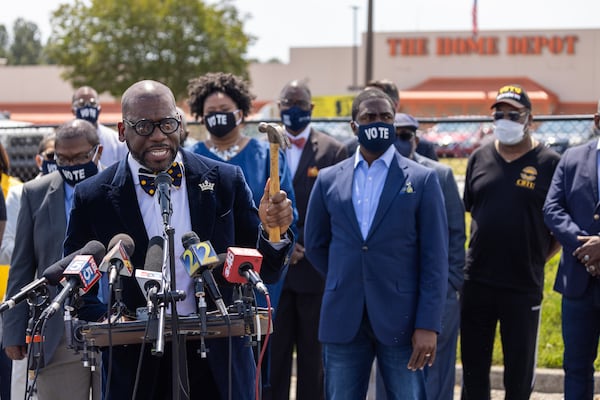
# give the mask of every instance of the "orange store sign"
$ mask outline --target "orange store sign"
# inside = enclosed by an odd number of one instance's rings
[[[438,56],[488,55],[497,55],[503,52],[508,55],[536,55],[547,54],[560,55],[564,54],[571,55],[575,54],[575,46],[579,39],[577,35],[568,35],[564,36],[507,36],[503,43],[498,36],[462,37],[456,37],[442,36],[430,41],[429,37],[387,38],[388,50],[390,57],[419,56],[426,56],[432,52]]]

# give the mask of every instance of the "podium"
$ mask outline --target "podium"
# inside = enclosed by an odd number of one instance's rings
[[[110,327],[111,340],[109,342],[109,328],[107,323],[89,323],[79,326],[75,335],[78,339],[86,342],[87,346],[94,347],[107,347],[111,341],[113,346],[132,344],[139,344],[145,341],[150,342],[156,338],[146,336],[146,333],[155,331],[152,325],[157,320],[135,320],[112,323]],[[207,314],[207,327],[204,339],[218,338],[231,336],[262,335],[267,334],[268,314],[267,309],[257,309],[249,318],[236,314],[229,314],[231,324],[227,325],[222,316],[215,313]],[[178,317],[179,333],[186,336],[186,340],[198,340],[202,337],[200,320],[199,316]],[[167,318],[165,326],[165,340],[171,340],[171,319]],[[270,333],[274,330],[271,323]]]

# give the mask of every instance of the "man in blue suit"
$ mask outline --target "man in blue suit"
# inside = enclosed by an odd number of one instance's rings
[[[565,400],[578,399],[585,400],[594,398],[594,366],[600,335],[600,257],[600,211],[598,179],[600,165],[598,159],[598,138],[585,144],[568,149],[562,156],[556,168],[543,210],[545,223],[564,248],[563,250],[554,286],[555,290],[562,294],[562,330],[564,345],[563,367],[565,372],[564,383]],[[599,119],[594,121],[597,129]]]
[[[163,236],[164,228],[160,207],[153,193],[156,188],[146,185],[150,175],[163,171],[175,173],[170,194],[173,213],[170,224],[175,230],[174,251],[177,289],[187,292],[186,300],[176,303],[179,316],[197,313],[192,280],[179,260],[183,250],[181,235],[192,230],[203,240],[210,240],[217,253],[225,252],[228,246],[257,247],[263,255],[262,278],[267,283],[277,281],[290,249],[292,236],[288,228],[292,221],[292,206],[284,191],[269,197],[267,185],[257,210],[240,168],[193,154],[180,148],[181,118],[177,111],[174,96],[169,88],[157,81],[140,81],[128,88],[122,98],[123,121],[118,123],[119,139],[127,143],[130,153],[125,159],[111,166],[76,190],[65,245],[66,254],[78,249],[94,238],[107,245],[114,235],[125,232],[133,238],[136,247],[131,259],[134,268],[144,268],[144,260],[150,237]],[[200,358],[198,341],[187,342],[187,367],[190,372],[188,399],[227,399],[254,399],[254,360],[251,348],[245,346],[244,338],[232,338],[231,354],[228,348],[228,338],[208,340],[208,358]],[[163,358],[151,356],[147,345],[139,377],[137,396],[133,396],[140,353],[140,345],[118,346],[113,348],[112,371],[108,360],[109,351],[103,351],[104,392],[110,389],[110,399],[168,399],[171,391],[171,345],[167,344]],[[146,301],[134,278],[122,277],[122,300],[129,311],[145,305]],[[99,297],[87,296],[85,307],[79,313],[88,320],[96,320],[106,308]],[[269,243],[264,229],[278,227],[284,235],[278,244]],[[226,302],[232,299],[232,288],[224,285],[220,289]],[[183,375],[179,383],[180,388],[185,387],[189,377]],[[232,358],[231,379],[229,374],[228,357]],[[109,370],[111,387],[106,387]]]
[[[305,224],[305,255],[325,279],[319,331],[319,339],[323,345],[326,393],[328,399],[364,399],[367,393],[371,364],[376,356],[389,399],[425,399],[423,367],[434,363],[437,335],[440,331],[448,278],[448,229],[443,197],[435,172],[399,155],[393,145],[395,139],[393,102],[380,90],[369,89],[360,93],[353,102],[351,126],[358,137],[359,149],[355,156],[320,171],[310,197]]]
[[[446,212],[448,220],[448,237],[449,241],[448,254],[449,271],[448,276],[448,288],[442,322],[442,328],[437,341],[436,362],[433,366],[425,368],[427,399],[432,400],[452,400],[454,396],[456,354],[458,334],[460,323],[460,313],[459,294],[462,289],[464,279],[465,253],[465,212],[463,203],[451,168],[439,162],[430,159],[416,152],[419,141],[417,131],[419,124],[417,120],[409,114],[401,113],[396,113],[394,123],[397,139],[395,145],[400,154],[426,167],[433,169],[437,174],[444,197]],[[386,398],[381,375],[377,373],[377,400],[385,400]]]

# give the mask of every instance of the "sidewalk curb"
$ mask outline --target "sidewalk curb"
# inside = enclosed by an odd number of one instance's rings
[[[564,385],[564,371],[560,369],[537,368],[536,370],[534,391],[542,393],[563,393]],[[492,389],[499,390],[504,390],[503,379],[504,368],[500,366],[492,366],[490,376],[490,384]],[[462,385],[462,365],[458,364],[456,366],[456,385]],[[594,393],[600,393],[600,373],[596,373],[595,376]]]

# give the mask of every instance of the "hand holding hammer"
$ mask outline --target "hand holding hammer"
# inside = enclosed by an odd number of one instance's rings
[[[279,166],[279,148],[285,149],[290,147],[290,142],[282,127],[276,124],[261,122],[258,126],[259,132],[266,133],[270,144],[270,181],[269,194],[272,196],[280,191]],[[279,227],[278,227],[268,229],[269,235],[269,240],[272,242],[279,242],[281,234]]]

